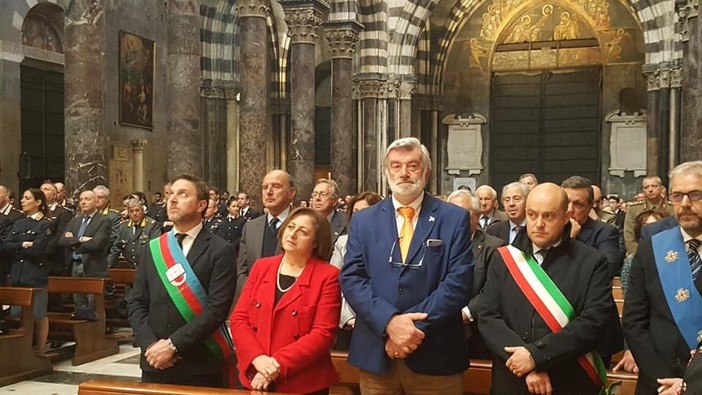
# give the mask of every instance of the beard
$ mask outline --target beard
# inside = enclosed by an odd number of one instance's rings
[[[683,230],[687,233],[691,235],[697,235],[702,233],[702,219],[696,213],[691,210],[687,210],[681,209],[678,213],[677,218],[680,225]]]
[[[392,192],[396,197],[409,198],[415,198],[419,196],[422,192],[426,185],[426,179],[427,178],[423,177],[417,180],[400,183],[388,176],[388,183],[390,188]]]

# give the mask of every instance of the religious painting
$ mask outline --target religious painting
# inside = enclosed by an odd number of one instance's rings
[[[52,52],[63,53],[63,46],[59,35],[55,28],[45,19],[42,17],[34,15],[29,15],[25,20],[22,29],[22,44],[28,46]]]
[[[155,42],[128,32],[120,31],[119,48],[119,54],[120,124],[140,127],[148,129],[153,129],[154,70]]]

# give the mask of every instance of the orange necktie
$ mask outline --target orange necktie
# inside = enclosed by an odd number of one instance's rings
[[[400,214],[404,219],[404,222],[401,229],[399,242],[402,260],[404,262],[408,253],[414,231],[413,224],[412,222],[415,212],[414,208],[408,206],[406,207],[402,207],[397,209]]]

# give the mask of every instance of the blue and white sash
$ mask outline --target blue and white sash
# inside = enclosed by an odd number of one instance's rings
[[[661,283],[668,306],[679,330],[691,350],[695,349],[702,335],[702,297],[694,284],[687,254],[680,227],[680,226],[658,233],[652,237],[653,252]]]

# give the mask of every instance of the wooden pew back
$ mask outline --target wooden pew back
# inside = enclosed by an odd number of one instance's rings
[[[79,385],[78,394],[81,395],[247,395],[261,392],[250,391],[246,390],[226,389],[188,386],[120,381],[106,380],[89,380]],[[266,392],[266,394],[275,395],[281,395],[280,393]]]

